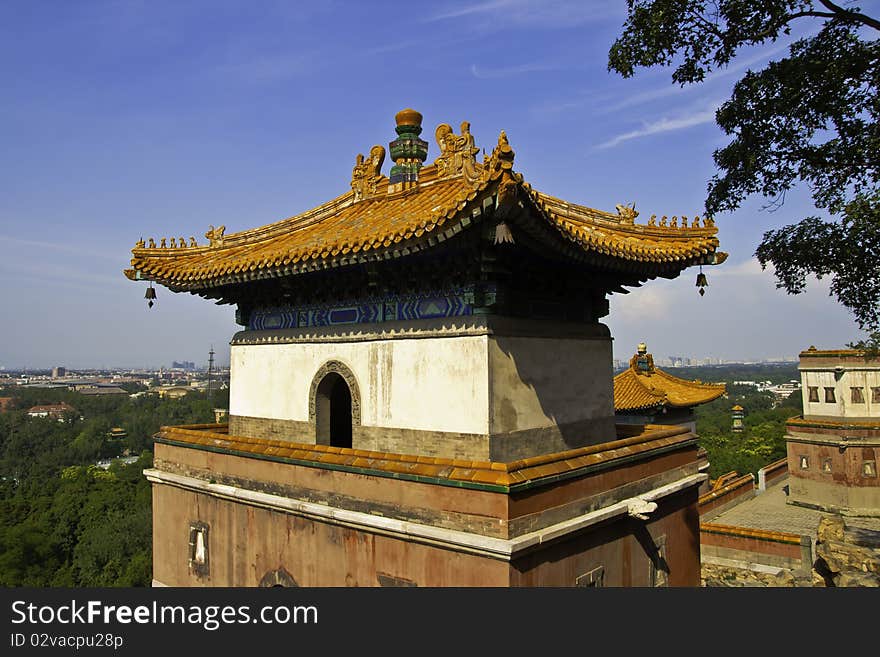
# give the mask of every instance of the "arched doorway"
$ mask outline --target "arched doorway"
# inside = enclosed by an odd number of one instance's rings
[[[361,424],[360,390],[357,380],[348,366],[340,361],[331,360],[324,363],[318,370],[312,380],[309,396],[309,418],[315,432],[315,440],[317,444],[348,448],[353,447],[353,440],[357,435],[357,429]]]
[[[316,394],[316,417],[317,443],[339,447],[352,447],[352,395],[347,383],[339,373],[331,372],[326,374],[317,387]]]

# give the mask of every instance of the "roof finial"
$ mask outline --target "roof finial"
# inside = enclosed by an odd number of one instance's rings
[[[476,156],[479,150],[474,144],[474,139],[470,132],[470,125],[469,121],[462,121],[461,126],[461,135],[456,135],[449,124],[443,123],[439,125],[435,131],[435,138],[440,148],[441,154],[434,163],[437,166],[439,177],[462,174],[469,184],[474,184],[479,178],[475,168]]]
[[[645,342],[638,343],[637,352],[630,360],[630,367],[638,373],[650,375],[654,372],[654,365],[652,355],[647,353],[647,347]]]
[[[418,172],[427,157],[428,143],[418,137],[422,130],[421,123],[423,115],[415,110],[408,108],[397,113],[395,117],[397,125],[395,129],[399,137],[389,144],[390,154],[395,163],[390,172],[388,192],[393,192],[416,186],[418,182]]]

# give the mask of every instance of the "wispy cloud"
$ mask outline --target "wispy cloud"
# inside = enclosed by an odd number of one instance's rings
[[[437,21],[451,19],[476,14],[493,12],[499,9],[509,8],[512,5],[517,4],[517,0],[489,0],[491,1],[462,6],[457,8],[444,11],[429,17],[427,21]]]
[[[621,99],[616,102],[609,103],[602,108],[605,112],[610,112],[660,99],[678,95],[683,93],[695,87],[682,87],[675,85],[668,85],[666,86],[633,94],[626,95]]]
[[[46,262],[35,264],[28,264],[23,262],[13,263],[4,260],[0,265],[0,271],[7,270],[4,278],[18,278],[68,286],[75,286],[83,284],[89,284],[92,290],[96,289],[94,284],[100,284],[102,289],[112,286],[120,287],[127,282],[121,272],[115,276],[108,274],[98,273],[56,263]]]
[[[681,86],[671,82],[659,87],[631,94],[624,93],[619,95],[616,101],[612,101],[594,108],[593,112],[604,114],[666,98],[685,95],[696,90],[704,90],[732,76],[741,74],[747,69],[758,63],[763,67],[774,55],[788,48],[789,43],[783,43],[765,49],[753,56],[735,60],[730,66],[711,72],[702,83]],[[563,110],[584,105],[586,101],[580,100],[569,101],[558,101],[555,105]],[[714,91],[721,93],[716,87]],[[549,105],[551,109],[555,106]]]
[[[503,78],[507,78],[529,73],[553,70],[559,68],[552,65],[536,63],[528,63],[515,66],[499,68],[485,68],[479,67],[475,64],[471,64],[471,74],[478,79]]]
[[[615,19],[622,21],[626,13],[621,3],[613,0],[584,2],[580,0],[487,0],[487,1],[455,6],[441,11],[426,18],[427,23],[464,18],[483,19],[479,27],[497,28],[512,25],[526,26],[530,28],[564,28],[589,23]]]
[[[41,249],[45,249],[89,257],[97,257],[112,260],[119,260],[119,254],[89,250],[77,244],[66,244],[50,242],[22,239],[6,235],[0,234],[0,244],[6,243],[14,247],[35,247]]]
[[[597,149],[605,149],[612,148],[626,141],[663,133],[675,131],[714,121],[716,110],[714,108],[674,118],[665,117],[653,122],[645,123],[641,128],[620,134],[596,146]]]
[[[766,269],[762,269],[760,264],[757,258],[753,257],[738,263],[725,263],[713,269],[714,275],[726,278],[739,277],[766,277],[771,276],[775,273],[775,269],[771,263],[768,264]]]

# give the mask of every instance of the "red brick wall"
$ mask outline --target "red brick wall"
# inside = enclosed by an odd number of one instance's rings
[[[700,523],[700,536],[701,546],[710,546],[738,550],[750,553],[752,560],[760,562],[760,555],[782,557],[792,560],[793,565],[803,565],[803,553],[800,535],[787,533],[721,525],[710,523]]]
[[[745,499],[745,496],[754,496],[755,492],[754,480],[751,474],[746,474],[734,480],[716,491],[711,491],[699,498],[698,507],[700,515],[704,515],[723,506],[735,501]]]

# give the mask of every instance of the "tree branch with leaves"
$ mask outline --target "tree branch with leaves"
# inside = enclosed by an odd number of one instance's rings
[[[766,232],[755,253],[763,268],[773,264],[778,287],[793,295],[804,291],[808,275],[831,278],[831,295],[852,312],[859,327],[870,332],[880,329],[880,100],[880,21],[855,6],[842,6],[827,0],[661,0],[645,1],[630,0],[622,33],[610,48],[608,68],[628,79],[640,68],[658,66],[673,67],[672,80],[681,85],[701,83],[711,71],[728,66],[742,49],[770,43],[790,34],[793,26],[807,20],[820,21],[818,33],[792,42],[786,56],[758,71],[747,71],[735,85],[731,97],[716,111],[716,122],[732,141],[712,154],[719,172],[709,181],[705,209],[709,216],[738,209],[746,198],[757,193],[781,205],[786,192],[801,183],[809,187],[815,206],[827,212],[831,220],[810,216],[793,225]]]

